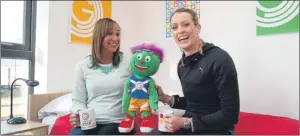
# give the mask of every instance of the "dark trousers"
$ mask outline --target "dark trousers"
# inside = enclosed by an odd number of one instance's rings
[[[81,130],[80,126],[79,128],[73,128],[69,133],[69,135],[130,135],[134,134],[132,132],[130,133],[120,133],[118,130],[119,123],[112,123],[108,124],[97,124],[97,127],[93,129],[87,130]]]
[[[216,132],[208,132],[200,134],[193,133],[190,131],[182,129],[179,130],[171,133],[169,132],[162,132],[157,129],[154,130],[147,134],[150,135],[234,135],[234,132],[232,130],[228,130]]]
[[[156,129],[152,131],[147,134],[148,135],[187,135],[190,133],[186,131],[182,129],[181,129],[175,132],[169,133],[171,132],[162,132],[157,129]]]

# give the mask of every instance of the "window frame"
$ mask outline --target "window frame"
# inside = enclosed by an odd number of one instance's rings
[[[10,59],[14,59],[29,60],[29,76],[28,76],[30,80],[34,80],[35,56],[35,52],[36,32],[36,23],[37,1],[23,1],[24,3],[23,25],[23,44],[16,43],[3,41],[0,38],[1,42],[1,49],[0,58]],[[28,95],[33,94],[34,94],[34,88],[29,86],[28,91]]]

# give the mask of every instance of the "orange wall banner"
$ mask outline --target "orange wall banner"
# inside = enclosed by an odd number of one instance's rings
[[[91,45],[92,43],[92,36],[94,28],[94,26],[99,19],[102,18],[111,18],[112,10],[112,5],[111,1],[92,1],[82,0],[80,1],[74,0],[72,4],[72,5],[71,26],[69,36],[70,34],[70,41],[73,43],[78,43]]]

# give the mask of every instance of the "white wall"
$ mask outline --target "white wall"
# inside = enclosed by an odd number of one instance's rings
[[[203,1],[201,4],[201,22],[203,26],[202,33],[204,39],[211,41],[215,43],[228,51],[234,59],[239,75],[240,88],[241,106],[242,111],[267,113],[266,114],[280,115],[299,119],[299,33],[265,36],[256,37],[256,2],[252,1],[244,2],[239,1],[233,2],[213,2]]]
[[[36,71],[35,78],[41,82],[41,85],[36,89],[36,93],[54,92],[64,90],[69,90],[72,88],[73,74],[74,68],[76,63],[90,53],[91,47],[90,45],[78,44],[70,43],[68,35],[70,25],[70,21],[72,6],[72,1],[51,1],[49,2],[39,2],[38,7],[38,19],[42,19],[44,17],[43,21],[38,20],[37,22],[45,22],[43,23],[38,23],[38,27],[37,30],[39,33],[37,40],[37,48],[39,52],[36,54],[42,54],[42,57],[37,57],[38,60],[42,60],[43,65],[37,61]],[[122,28],[121,45],[121,50],[125,52],[125,53],[129,53],[129,46],[139,43],[140,35],[140,23],[139,16],[141,16],[138,11],[141,4],[140,2],[132,2],[112,1],[112,18],[116,20]],[[40,40],[46,35],[48,39]],[[45,7],[45,9],[39,8],[40,7]],[[44,18],[48,16],[48,20]],[[48,48],[43,48],[46,46]]]
[[[298,33],[281,35],[255,37],[255,10],[256,2],[228,2],[217,2],[201,1],[201,20],[202,28],[201,37],[205,40],[213,43],[229,52],[235,62],[239,76],[241,107],[242,111],[261,113],[283,116],[299,119],[299,56],[299,42]],[[113,18],[119,22],[122,28],[122,43],[121,48],[125,53],[129,53],[129,47],[134,44],[144,42],[155,42],[165,49],[166,56],[165,60],[155,78],[157,83],[161,85],[166,92],[171,93],[176,93],[182,95],[181,86],[177,76],[176,66],[181,54],[179,49],[172,38],[165,39],[165,6],[163,1],[129,2],[113,1]],[[67,89],[71,89],[73,77],[73,71],[75,63],[90,52],[90,47],[86,45],[74,44],[68,43],[68,29],[71,6],[71,2],[57,2],[51,1],[49,7],[49,23],[47,81],[47,91],[51,91]]]
[[[77,44],[73,44],[69,43],[69,34],[68,36],[69,31],[71,12],[72,8],[71,7],[72,1],[49,1],[49,15],[48,50],[48,60],[47,83],[48,83],[47,87],[47,91],[70,90],[72,86],[73,78],[73,73],[76,62],[81,59],[88,55],[90,51],[90,46],[86,45]]]
[[[37,1],[37,11],[36,32],[36,47],[35,56],[36,60],[35,67],[35,80],[39,81],[39,86],[38,86],[33,89],[37,90],[34,92],[37,94],[41,94],[46,93],[47,87],[47,78],[48,50],[48,39],[49,11],[49,1]]]

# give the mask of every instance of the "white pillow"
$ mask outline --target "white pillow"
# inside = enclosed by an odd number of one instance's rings
[[[38,111],[38,119],[42,119],[48,116],[53,115],[65,115],[70,113],[70,111],[72,104],[72,95],[73,94],[69,93],[68,94],[58,97],[54,99]]]

